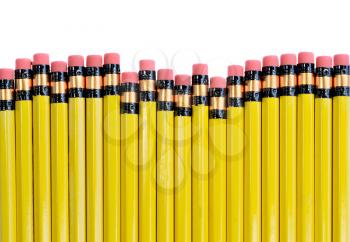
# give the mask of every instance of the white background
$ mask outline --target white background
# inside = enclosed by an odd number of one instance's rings
[[[187,0],[168,1],[164,0],[146,0],[142,1],[130,0],[119,1],[105,0],[63,0],[59,1],[41,0],[20,1],[16,0],[0,0],[0,67],[14,67],[14,60],[18,57],[31,57],[34,52],[49,52],[52,60],[66,60],[69,54],[101,54],[112,51],[121,53],[121,71],[137,70],[139,58],[154,58],[157,62],[157,68],[170,67],[174,68],[176,73],[191,73],[191,63],[200,62],[209,63],[210,75],[226,75],[226,65],[231,64],[244,64],[245,59],[254,58],[261,59],[263,55],[296,52],[301,50],[314,51],[316,55],[331,55],[342,52],[350,53],[350,36],[349,32],[350,14],[349,1],[342,0],[328,1],[321,0],[317,1],[298,0],[292,1],[264,0],[199,1]]]

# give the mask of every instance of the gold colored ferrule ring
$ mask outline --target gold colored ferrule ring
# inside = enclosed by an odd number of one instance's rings
[[[0,89],[0,100],[3,101],[9,101],[14,100],[14,90],[12,89]]]
[[[334,78],[334,87],[350,87],[350,75],[346,75],[342,74],[343,75],[336,75]]]
[[[175,95],[175,99],[176,107],[183,108],[191,108],[192,103],[191,102],[191,95],[185,94],[187,95]]]
[[[16,91],[30,91],[32,88],[32,79],[25,78],[27,79],[17,79],[15,80],[16,86]]]
[[[280,76],[280,87],[296,87],[297,85],[297,75],[293,74],[288,74],[290,75],[284,75]]]
[[[101,89],[103,88],[102,83],[103,85],[103,81],[102,76],[87,76],[86,79],[86,89],[90,89],[95,90]]]
[[[332,77],[328,76],[317,76],[316,79],[316,88],[319,89],[331,89],[333,84],[333,82]]]
[[[210,110],[226,110],[226,98],[224,97],[211,97],[210,100]]]
[[[47,74],[36,74],[35,76],[34,74],[33,85],[34,87],[39,86],[49,86],[49,75]]]
[[[193,96],[208,96],[208,85],[200,84],[202,85],[193,85]]]
[[[136,92],[123,92],[121,98],[121,102],[124,103],[137,103],[138,101],[138,96]]]
[[[51,93],[54,94],[63,94],[67,93],[67,82],[63,81],[58,81],[60,82],[51,82]]]
[[[152,92],[156,91],[156,84],[155,80],[140,80],[140,91],[145,92]]]
[[[267,75],[266,77],[265,75],[263,82],[262,81],[263,89],[271,88],[275,89],[279,88],[279,76],[277,75]]]
[[[68,88],[71,89],[76,89],[78,88],[85,89],[85,77],[83,76],[71,76],[69,77]]]
[[[228,97],[231,98],[243,98],[244,94],[244,86],[242,85],[232,85],[228,86]]]
[[[298,86],[305,85],[315,85],[315,81],[314,74],[312,73],[300,73],[298,76]]]
[[[103,85],[106,86],[118,86],[120,83],[120,74],[113,73],[115,74],[106,74],[103,78]]]
[[[173,91],[172,89],[158,89],[158,101],[163,102],[174,102],[174,98]]]
[[[260,80],[246,80],[245,88],[245,92],[259,92],[261,91],[261,87],[262,85]]]

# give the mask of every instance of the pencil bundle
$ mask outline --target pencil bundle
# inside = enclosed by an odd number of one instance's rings
[[[138,72],[120,72],[120,54],[89,55],[85,61],[83,55],[68,56],[68,62],[60,61],[50,62],[48,54],[35,54],[32,59],[17,58],[15,69],[0,69],[0,242],[103,242],[300,242],[350,242],[350,59],[348,54],[315,57],[312,52],[301,52],[298,56],[290,54],[264,56],[263,60],[247,60],[245,66],[229,65],[226,78],[215,76],[210,78],[207,64],[199,63],[192,65],[192,75],[174,75],[173,69],[156,69],[155,60],[140,59]]]

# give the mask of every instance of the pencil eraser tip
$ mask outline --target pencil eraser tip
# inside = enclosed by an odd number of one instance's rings
[[[34,54],[33,59],[33,65],[50,65],[49,55],[45,53],[36,53],[38,54]]]
[[[122,74],[121,83],[137,83],[135,84],[139,83],[138,76],[139,75],[135,72],[123,72]]]
[[[316,59],[316,67],[331,68],[332,66],[332,57],[328,56],[318,56]]]
[[[247,60],[245,63],[245,71],[261,71],[261,62],[258,60]]]
[[[297,58],[295,54],[282,54],[280,58],[281,66],[288,65],[297,65]]]
[[[228,67],[228,76],[241,76],[245,75],[242,73],[244,73],[243,66],[239,65],[231,65],[229,66]]]
[[[140,70],[155,71],[155,61],[153,60],[147,59],[143,59],[145,60],[140,60],[139,63],[139,68]]]
[[[16,70],[25,69],[31,69],[31,60],[27,58],[18,58],[17,60],[16,58],[15,65]]]
[[[263,67],[275,67],[279,66],[279,60],[278,56],[274,55],[271,55],[263,57]]]
[[[181,74],[180,75],[176,75],[175,78],[175,85],[179,85],[190,86],[191,84],[191,77],[189,75]]]
[[[87,57],[86,66],[89,67],[102,67],[102,56],[100,55],[88,55]]]
[[[120,64],[120,55],[117,53],[106,53],[104,56],[104,63],[105,65],[112,64]]]
[[[314,53],[310,52],[300,52],[298,55],[298,63],[301,64],[314,63]]]
[[[192,69],[192,75],[208,75],[208,65],[206,64],[200,63],[196,63],[198,64],[193,64]]]
[[[216,76],[217,77],[211,77],[210,80],[210,88],[226,88],[226,82],[225,78]]]
[[[64,61],[55,61],[51,63],[51,72],[67,72],[67,63]]]
[[[0,80],[13,80],[14,78],[14,71],[13,69],[1,68],[0,71]]]
[[[335,55],[334,56],[334,66],[348,66],[350,65],[349,56],[348,54],[337,54]]]
[[[73,67],[80,67],[84,66],[84,57],[80,55],[70,55],[68,58],[68,66]]]
[[[158,78],[156,79],[161,80],[173,80],[173,70],[171,69],[159,69],[157,75]]]

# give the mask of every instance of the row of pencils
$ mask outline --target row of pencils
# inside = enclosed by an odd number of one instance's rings
[[[140,60],[139,72],[120,72],[120,56],[116,53],[86,56],[86,64],[83,56],[69,56],[68,63],[61,61],[50,62],[48,54],[35,54],[33,59],[16,59],[16,70],[0,69],[0,242],[190,242],[350,242],[350,60],[347,54],[317,57],[315,62],[313,52],[302,52],[298,55],[264,56],[262,63],[258,60],[247,60],[244,67],[237,65],[229,65],[227,78],[208,76],[208,66],[202,63],[193,65],[192,75],[174,75],[172,69],[156,69],[154,60]]]

